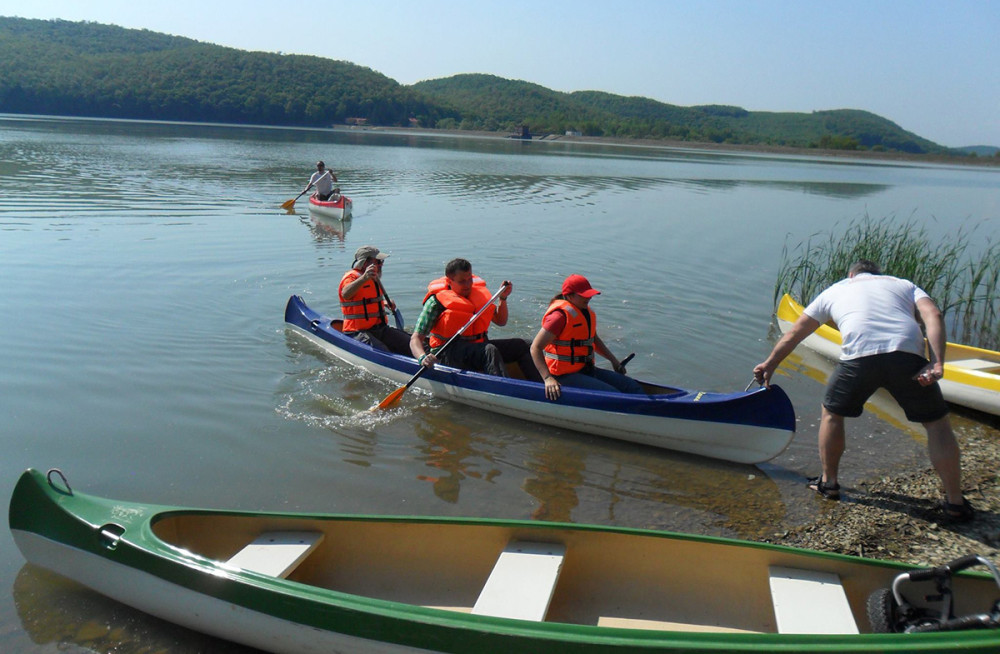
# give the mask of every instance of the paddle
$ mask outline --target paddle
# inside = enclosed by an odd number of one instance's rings
[[[393,309],[393,313],[397,329],[403,330],[405,322],[400,310],[397,307]],[[389,297],[380,281],[378,283],[381,293],[387,302],[394,304]]]
[[[632,353],[624,359],[619,362],[618,372],[623,375],[627,374],[625,367],[627,363],[631,361],[634,357],[636,353]]]
[[[393,406],[397,403],[408,388],[423,375],[427,368],[426,366],[420,365],[418,370],[403,387],[401,387],[391,393],[377,405],[372,407],[371,411],[378,409],[386,409]],[[465,330],[473,324],[486,309],[489,306],[496,300],[506,287],[506,285],[502,285],[500,289],[491,297],[490,301],[482,306],[466,324],[461,327],[435,354],[437,356],[441,355],[456,339],[463,334]]]
[[[281,208],[287,210],[292,209],[294,206],[296,201],[309,190],[309,186],[307,188],[294,198],[286,201],[282,203]]]
[[[296,201],[303,195],[311,189],[315,182],[311,182],[306,189],[302,191],[299,195],[292,199],[286,201],[282,203],[281,208],[286,210],[291,209],[294,207]],[[316,181],[317,182],[328,174],[330,174],[330,170],[326,170]]]

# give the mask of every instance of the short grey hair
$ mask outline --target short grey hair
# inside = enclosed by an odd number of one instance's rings
[[[875,275],[881,274],[881,269],[879,265],[873,261],[865,259],[860,259],[851,265],[848,271],[848,275],[850,276],[862,273],[869,273]]]

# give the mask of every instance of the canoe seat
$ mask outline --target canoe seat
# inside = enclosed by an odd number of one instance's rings
[[[1000,362],[976,358],[946,361],[949,365],[965,369],[987,372],[1000,372]]]
[[[501,553],[472,610],[472,614],[537,621],[544,620],[560,573],[565,552],[565,546],[561,544],[511,541]]]
[[[267,532],[262,534],[227,561],[227,565],[274,577],[285,578],[322,542],[324,534],[317,532],[303,532]]]
[[[769,571],[771,592],[778,633],[793,634],[859,634],[858,628],[839,577],[835,574],[816,571],[770,566]]]

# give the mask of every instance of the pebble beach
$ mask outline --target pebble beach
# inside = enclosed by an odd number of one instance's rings
[[[940,480],[931,467],[860,482],[851,487],[843,487],[840,501],[826,500],[826,509],[817,521],[763,538],[766,542],[877,559],[897,561],[921,567],[940,565],[967,554],[979,554],[996,562],[1000,553],[1000,477],[997,464],[1000,459],[1000,443],[993,435],[1000,420],[983,415],[981,419],[995,429],[957,431],[956,436],[962,450],[963,485],[965,496],[976,510],[975,520],[963,523],[951,522],[938,507],[942,494]]]

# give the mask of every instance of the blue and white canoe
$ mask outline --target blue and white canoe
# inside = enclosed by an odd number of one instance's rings
[[[438,365],[420,377],[414,386],[443,398],[506,415],[571,430],[739,463],[760,463],[778,456],[791,442],[795,429],[795,412],[787,395],[777,385],[745,392],[722,393],[681,389],[640,382],[648,395],[634,395],[564,387],[558,401],[547,400],[541,384],[511,377],[505,378]],[[340,320],[333,320],[309,308],[300,296],[292,296],[286,306],[285,321],[308,339],[343,361],[401,384],[406,383],[419,369],[414,358],[376,350],[339,332]],[[518,374],[514,365],[510,374]]]

